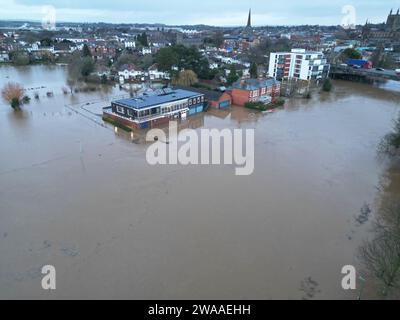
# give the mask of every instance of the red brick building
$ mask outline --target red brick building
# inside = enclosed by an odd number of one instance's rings
[[[280,96],[281,84],[280,82],[274,79],[247,79],[245,80],[240,80],[232,85],[230,93],[232,97],[232,102],[234,105],[243,106],[248,102],[269,101],[273,101]]]

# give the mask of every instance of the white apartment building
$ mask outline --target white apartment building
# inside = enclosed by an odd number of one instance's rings
[[[134,41],[125,41],[124,44],[125,48],[136,48],[136,42]]]
[[[268,72],[270,76],[278,80],[287,79],[295,79],[308,81],[324,79],[329,76],[330,67],[323,53],[314,51],[307,51],[304,49],[292,49],[291,52],[285,52],[271,53]]]

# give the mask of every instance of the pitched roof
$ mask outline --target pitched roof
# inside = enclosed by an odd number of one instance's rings
[[[280,82],[272,78],[270,79],[253,79],[239,80],[231,85],[233,89],[252,90],[256,90],[265,87],[270,87],[275,85],[280,84]]]
[[[194,88],[190,87],[190,88],[182,86],[175,86],[176,89],[180,89],[189,90],[205,95],[205,98],[210,101],[217,101],[221,98],[224,93],[225,92],[218,91],[214,91],[201,88]]]
[[[133,71],[143,71],[140,68],[133,64],[126,64],[122,65],[119,69],[121,71],[126,71],[124,70]]]

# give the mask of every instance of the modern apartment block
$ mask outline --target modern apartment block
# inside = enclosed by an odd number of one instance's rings
[[[323,53],[314,51],[307,51],[304,49],[292,49],[291,52],[285,52],[271,53],[269,65],[269,75],[277,80],[288,79],[295,79],[308,81],[313,80],[318,80],[326,78],[329,75],[330,67]]]

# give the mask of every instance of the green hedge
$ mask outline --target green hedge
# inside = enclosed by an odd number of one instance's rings
[[[271,107],[264,104],[265,103],[257,102],[249,102],[245,104],[245,108],[251,109],[255,110],[264,111],[271,109]]]
[[[272,110],[276,108],[281,107],[285,104],[285,100],[282,98],[278,98],[275,102],[267,105],[261,102],[249,102],[245,104],[245,107],[249,109],[257,110],[262,111]]]

